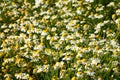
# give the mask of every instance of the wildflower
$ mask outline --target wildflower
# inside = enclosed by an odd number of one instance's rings
[[[83,65],[84,64],[86,63],[86,59],[82,59],[81,61]]]
[[[78,71],[80,72],[77,72],[76,76],[79,77],[83,77],[83,76],[82,72]]]
[[[77,64],[80,64],[81,62],[81,61],[78,57]]]
[[[116,66],[120,63],[118,61],[114,61],[112,62],[113,66]]]
[[[28,79],[29,78],[29,74],[24,74],[26,75],[22,76],[22,79]]]
[[[6,74],[3,76],[7,79],[5,80],[10,80],[10,76],[11,77],[13,76],[10,74]]]
[[[42,30],[40,29],[36,29],[35,27],[35,33],[37,33],[37,34],[42,32]]]
[[[66,50],[70,50],[71,46],[69,45],[67,45],[66,48]]]
[[[15,77],[18,79],[22,79],[22,73],[18,74],[16,72]]]
[[[63,66],[64,64],[64,62],[56,62],[56,65],[55,63],[54,68],[55,70]]]
[[[55,44],[55,48],[59,50],[60,50],[61,47],[60,44]]]
[[[53,32],[57,31],[56,30],[56,28],[54,27],[50,30]]]
[[[5,33],[1,32],[3,33],[0,33],[0,38],[4,38],[5,37]]]
[[[65,71],[64,69],[60,71],[60,78],[63,78],[65,75],[66,69]]]
[[[51,43],[55,41],[55,38],[53,37],[51,37],[50,42],[50,44],[53,44]]]
[[[96,35],[94,34],[90,34],[90,37],[88,37],[92,39],[96,37]]]
[[[116,24],[119,24],[120,22],[120,18],[119,18],[115,20]]]
[[[37,73],[37,69],[33,69],[33,74]]]
[[[93,33],[98,33],[101,29],[102,25],[103,26],[105,25],[102,23],[98,23],[96,27],[95,28],[96,31]]]
[[[41,34],[42,36],[46,36],[48,34],[47,30],[43,30]]]
[[[116,74],[117,73],[119,72],[118,69],[118,68],[113,68],[113,70]]]
[[[113,14],[112,17],[113,20],[117,19],[116,18],[116,14]]]
[[[119,9],[117,10],[116,11],[116,15],[118,15],[119,17],[120,13],[120,9]]]
[[[72,59],[72,57],[70,56],[66,56],[61,60],[65,60],[68,61]]]
[[[4,24],[0,27],[3,28],[7,28],[7,26],[8,25]]]
[[[21,31],[26,32],[27,30],[27,29],[24,25],[21,29]]]
[[[57,7],[61,8],[63,5],[61,0],[55,3]]]
[[[23,73],[16,73],[15,76],[17,79],[28,79],[29,78],[29,74]]]
[[[29,76],[29,80],[34,80],[34,78],[30,77]]]
[[[83,27],[83,28],[85,31],[89,29],[89,25],[87,24],[86,23]]]
[[[51,16],[47,15],[43,17],[45,20],[49,19],[50,17]]]
[[[58,80],[60,79],[56,76],[54,76],[53,75],[52,80]]]
[[[51,39],[51,36],[49,35],[48,34],[46,39],[49,40]]]
[[[118,52],[116,51],[113,52],[114,55],[118,55]]]
[[[43,72],[44,68],[42,66],[38,68],[37,73]]]
[[[41,50],[39,51],[43,50],[44,46],[45,48],[44,43],[40,43],[40,44],[35,46],[34,49],[37,50]]]
[[[104,6],[100,6],[102,7],[98,7],[97,6],[96,11],[102,11],[104,8]]]
[[[110,68],[107,67],[103,68],[107,71],[110,71]]]
[[[35,19],[33,22],[33,24],[34,26],[38,26],[39,22]]]
[[[38,8],[42,3],[43,5],[43,0],[35,0],[35,8]]]
[[[83,57],[82,51],[78,51],[78,55],[77,53],[76,57]]]
[[[93,0],[85,0],[86,2],[90,2],[91,3],[95,1]]]
[[[115,5],[115,3],[114,2],[110,2],[107,6],[108,7],[114,7]]]
[[[72,79],[70,80],[77,80],[77,78],[76,77],[72,77]]]
[[[5,64],[6,63],[9,63],[14,62],[14,58],[7,58],[9,59],[4,59]]]
[[[82,10],[83,12],[82,7],[78,7],[76,12],[78,13],[76,14],[82,14]]]
[[[12,78],[9,77],[5,78],[5,80],[12,80],[10,79]]]
[[[99,76],[98,76],[98,80],[104,80]]]
[[[57,17],[57,15],[54,15],[50,18],[53,20],[55,20]]]
[[[33,36],[33,39],[37,39],[38,37],[35,33]]]
[[[100,59],[96,58],[92,58],[91,61],[92,61],[91,65],[98,65],[96,64],[100,63]]]
[[[95,14],[94,17],[99,19],[105,17],[101,14],[102,15]]]
[[[94,76],[95,74],[95,72],[90,70],[84,72],[86,73],[86,74],[90,76]]]

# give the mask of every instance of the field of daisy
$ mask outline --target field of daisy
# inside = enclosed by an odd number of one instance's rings
[[[0,80],[120,80],[120,0],[0,0]]]

